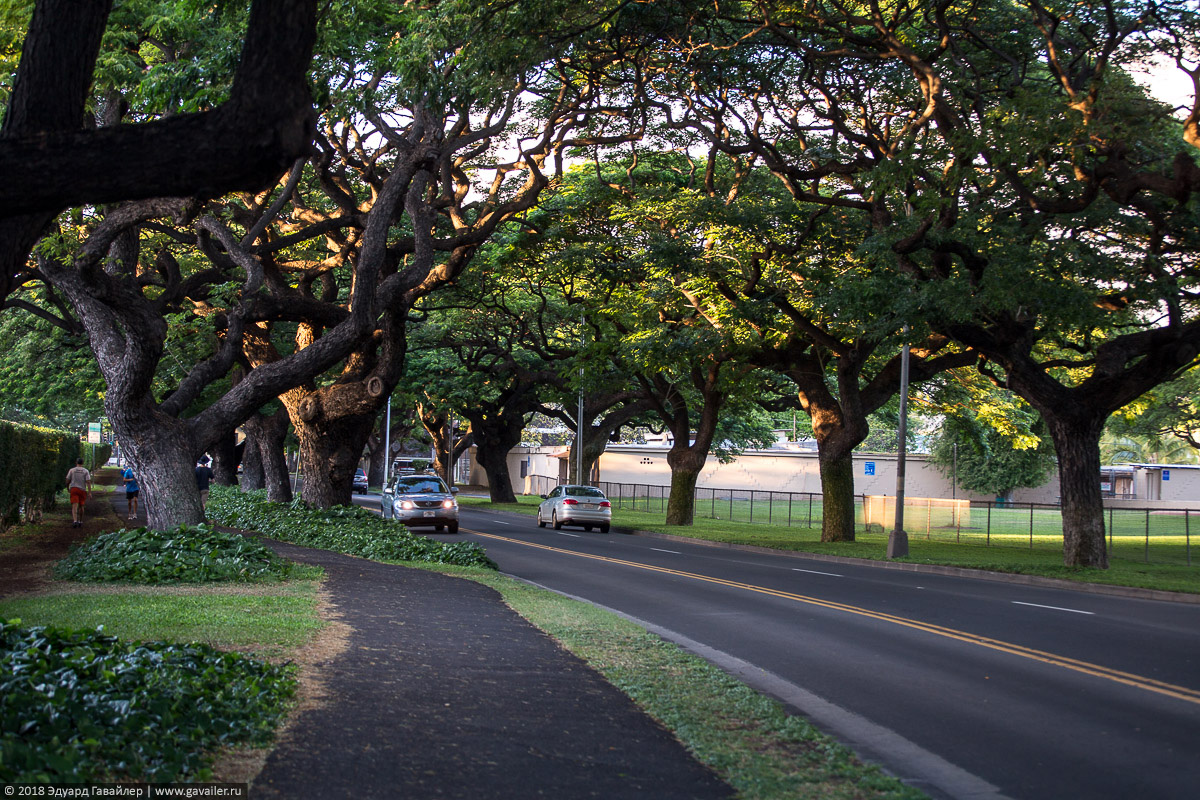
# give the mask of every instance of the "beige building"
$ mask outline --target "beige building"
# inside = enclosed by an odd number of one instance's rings
[[[697,486],[708,489],[732,489],[820,494],[821,489],[817,453],[788,442],[786,446],[746,451],[726,465],[711,455],[698,479]],[[1176,508],[1200,508],[1200,466],[1136,464],[1106,469],[1100,478],[1106,504],[1114,506],[1143,506],[1148,502]],[[606,450],[592,479],[612,483],[670,486],[670,470],[666,459],[668,447],[662,444],[631,445],[614,443]],[[509,455],[509,470],[515,494],[539,494],[557,482],[575,481],[574,465],[567,465],[567,447],[516,447]],[[965,491],[954,486],[949,475],[945,475],[924,454],[907,455],[905,492],[908,497],[949,498],[983,501],[996,500],[995,496]],[[856,495],[895,495],[896,489],[897,454],[856,453],[853,458]],[[1055,472],[1043,486],[1013,490],[1011,502],[1058,504],[1060,495],[1058,477]],[[487,477],[475,461],[472,447],[469,483],[487,486]]]

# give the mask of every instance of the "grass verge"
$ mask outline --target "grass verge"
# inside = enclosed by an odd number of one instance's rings
[[[27,625],[94,629],[102,626],[105,633],[122,639],[148,641],[201,642],[223,649],[242,651],[273,660],[285,658],[290,651],[310,641],[322,625],[316,611],[318,584],[323,572],[318,568],[298,566],[291,581],[236,588],[201,586],[163,588],[124,585],[101,590],[79,584],[61,584],[72,589],[66,592],[0,600],[0,618],[19,618]]]
[[[1063,579],[1078,582],[1200,594],[1200,546],[1195,555],[1195,566],[1148,563],[1112,556],[1109,570],[1066,567],[1062,563],[1061,551],[1025,549],[1021,547],[965,545],[910,537],[910,555],[901,562],[941,565]],[[700,540],[879,561],[886,560],[887,535],[858,531],[855,542],[821,543],[819,529],[741,523],[697,518],[692,527],[665,526],[662,513],[613,509],[613,527],[682,536]],[[484,510],[488,509],[535,515],[539,497],[520,497],[517,504],[493,504],[485,498],[460,498],[460,504]]]
[[[779,703],[756,692],[700,658],[611,613],[486,570],[412,565],[474,580],[496,589],[514,610],[593,667],[675,734],[694,756],[736,789],[743,800],[774,800],[807,797],[831,800],[915,800],[926,795],[883,773],[878,767],[862,763],[851,750],[826,736],[802,718],[788,714]]]

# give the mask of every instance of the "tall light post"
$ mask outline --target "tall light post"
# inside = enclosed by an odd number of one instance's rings
[[[575,444],[576,456],[577,485],[584,485],[583,463],[584,465],[583,450],[584,412],[584,390],[583,386],[584,374],[584,369],[581,357],[579,375],[579,384],[576,437]],[[581,309],[581,337],[580,352],[581,356],[586,339],[586,319],[584,313]]]
[[[886,555],[888,559],[908,557],[909,552],[908,537],[903,525],[903,517],[905,498],[905,483],[907,424],[907,410],[910,348],[906,340],[901,353],[900,400],[898,435],[899,441],[897,467],[897,482],[895,504],[895,521],[893,530],[889,534]],[[907,339],[908,326],[903,329]]]
[[[391,407],[391,396],[389,395],[387,402],[387,407],[385,421],[384,471],[383,478],[383,486],[387,488],[390,469],[390,429]]]

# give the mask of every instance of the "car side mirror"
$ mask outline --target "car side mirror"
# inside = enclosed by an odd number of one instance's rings
[[[393,490],[389,487],[383,489],[383,494],[388,495],[389,495],[393,494]]]
[[[451,493],[454,494],[458,494],[459,492],[459,488],[457,487],[451,487]]]
[[[548,499],[548,495],[546,494],[540,494],[539,497],[543,499]]]

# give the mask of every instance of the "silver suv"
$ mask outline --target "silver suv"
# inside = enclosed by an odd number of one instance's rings
[[[395,478],[391,485],[385,488],[382,503],[382,513],[385,518],[392,518],[410,527],[431,526],[439,533],[444,529],[453,534],[458,532],[458,504],[454,495],[458,492],[457,488],[449,489],[439,476],[432,475],[402,475]]]

